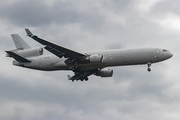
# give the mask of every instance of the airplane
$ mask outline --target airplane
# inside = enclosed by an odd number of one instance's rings
[[[13,61],[13,65],[27,68],[46,71],[65,70],[70,70],[74,72],[74,76],[67,75],[69,81],[70,79],[73,83],[74,80],[88,81],[88,76],[93,75],[99,76],[102,77],[112,77],[113,73],[113,70],[109,69],[105,69],[106,67],[121,66],[132,65],[136,65],[147,64],[148,69],[147,69],[150,73],[151,69],[150,67],[152,63],[160,62],[170,58],[174,55],[168,50],[159,48],[147,48],[125,49],[103,50],[87,52],[78,52],[64,47],[43,39],[35,35],[33,35],[29,29],[25,29],[27,36],[28,36],[43,45],[44,45],[44,48],[33,48],[17,34],[11,34],[13,40],[16,47],[16,49],[8,51],[4,51],[6,52],[6,57],[12,57],[16,60]],[[50,55],[43,55],[43,51],[44,49],[53,54]]]

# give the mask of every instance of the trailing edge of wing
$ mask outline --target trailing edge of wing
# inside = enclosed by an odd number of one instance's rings
[[[10,51],[6,51],[6,53],[8,53],[10,57],[13,57],[16,61],[25,63],[26,62],[31,62],[31,61],[19,55],[14,53],[15,52]]]
[[[86,55],[72,50],[66,48],[61,46],[48,41],[40,38],[35,35],[32,34],[29,30],[30,29],[25,29],[25,30],[27,34],[27,36],[31,37],[32,38],[36,41],[44,45],[46,45],[45,49],[46,49],[57,56],[61,58],[61,57],[60,53],[61,54],[65,57],[76,59],[80,59],[81,58],[86,57]]]

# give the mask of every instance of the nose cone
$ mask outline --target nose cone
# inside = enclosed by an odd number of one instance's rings
[[[174,55],[170,52],[167,52],[165,55],[166,59],[168,59],[172,57]]]
[[[162,49],[162,50],[159,55],[160,55],[158,59],[161,61],[166,60],[172,57],[173,55],[171,52],[165,49]]]
[[[169,57],[170,59],[173,55],[170,51],[169,53]]]

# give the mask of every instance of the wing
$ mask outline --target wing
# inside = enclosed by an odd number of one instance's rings
[[[79,64],[87,63],[88,62],[86,58],[88,57],[88,55],[77,52],[66,48],[61,46],[48,41],[40,38],[35,35],[34,35],[27,29],[25,29],[25,30],[27,34],[27,36],[31,37],[31,38],[40,43],[44,45],[45,45],[45,49],[49,51],[60,58],[64,57],[67,58],[64,62],[65,62],[65,63],[68,67],[70,69],[74,72],[75,75],[71,77],[71,76],[68,75],[68,79],[73,81],[76,80],[88,80],[88,76],[89,76],[97,72],[97,70],[90,70],[86,71],[84,70],[80,70],[82,69],[78,67],[78,63]]]
[[[56,44],[40,38],[35,35],[32,34],[29,30],[30,29],[25,29],[25,30],[27,34],[27,36],[28,36],[32,38],[36,41],[46,46],[45,49],[49,51],[55,55],[61,58],[63,57],[67,58],[78,59],[86,58],[87,56],[84,54],[71,50]]]

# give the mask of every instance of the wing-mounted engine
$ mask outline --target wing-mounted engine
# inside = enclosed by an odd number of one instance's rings
[[[66,64],[69,68],[70,69],[74,70],[72,71],[76,71],[76,70],[78,67],[80,65],[92,63],[103,63],[103,55],[97,54],[92,54],[94,55],[89,55],[82,57],[77,58],[79,59],[74,59],[70,58],[66,59],[65,64],[66,62]]]
[[[95,74],[96,76],[107,77],[112,77],[113,73],[113,70],[109,69],[105,70],[100,70]]]
[[[103,55],[98,54],[95,54],[88,56],[87,59],[90,63],[102,63],[103,61]]]
[[[16,51],[18,50],[14,51],[13,52],[23,57],[31,57],[43,55],[43,48],[33,48],[31,49],[20,50]],[[6,56],[9,57],[11,56],[7,54]]]

